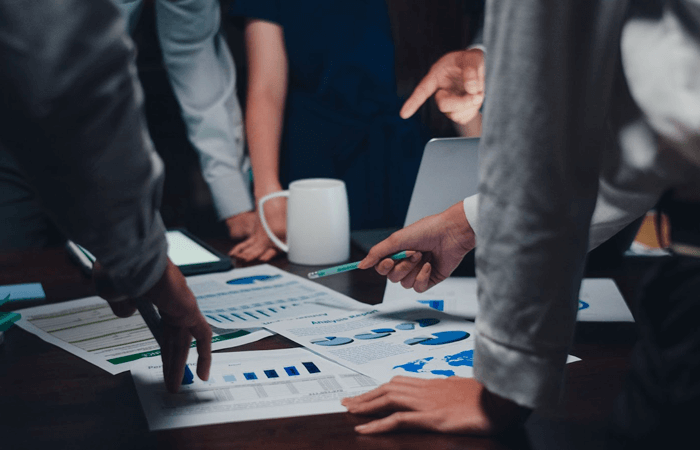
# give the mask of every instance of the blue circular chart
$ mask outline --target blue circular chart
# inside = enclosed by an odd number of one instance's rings
[[[336,346],[348,344],[354,341],[353,339],[345,337],[339,337],[330,336],[320,339],[313,340],[310,342],[317,345],[326,346]]]
[[[394,327],[398,330],[412,330],[415,328],[415,324],[413,323],[402,323]]]
[[[395,332],[395,330],[390,328],[380,328],[371,330],[373,333],[391,333]]]
[[[420,327],[427,327],[438,324],[440,321],[439,319],[431,318],[425,318],[421,319],[416,320],[418,323]]]
[[[385,337],[390,335],[392,333],[388,332],[381,332],[379,333],[366,333],[358,334],[354,336],[356,339],[365,340],[376,339]]]
[[[441,345],[456,342],[465,339],[471,335],[467,332],[463,331],[446,331],[444,332],[433,333],[434,338],[420,342],[420,345]]]
[[[426,341],[434,339],[432,336],[421,336],[417,337],[414,337],[407,340],[403,342],[408,345],[413,345],[422,343]]]

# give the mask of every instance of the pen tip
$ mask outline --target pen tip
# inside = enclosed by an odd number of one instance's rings
[[[318,276],[317,272],[310,272],[312,273],[308,273],[308,275],[307,275],[309,279],[314,279],[318,278]]]

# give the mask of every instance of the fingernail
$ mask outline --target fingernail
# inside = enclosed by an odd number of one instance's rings
[[[410,258],[410,261],[413,262],[414,262],[418,261],[421,257],[422,256],[419,252],[415,252]]]

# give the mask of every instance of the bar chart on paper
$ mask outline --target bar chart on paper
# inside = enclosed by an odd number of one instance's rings
[[[267,323],[316,311],[312,302],[327,297],[325,293],[314,291],[293,281],[289,281],[271,286],[252,287],[216,294],[212,297],[205,295],[197,296],[202,311],[209,323],[221,328],[238,328],[251,326],[255,327]],[[216,304],[209,307],[205,306],[210,298],[216,298]],[[235,303],[221,304],[227,299],[235,299]]]
[[[165,391],[162,380],[162,368],[158,365],[136,365],[131,369],[151,430],[192,426],[208,424],[340,412],[345,410],[340,404],[340,399],[367,391],[377,386],[377,382],[370,378],[328,361],[302,348],[248,352],[220,353],[214,355],[209,381],[196,379],[192,385],[182,386],[179,394],[170,394]]]
[[[256,266],[243,269],[238,269],[222,274],[211,274],[188,279],[188,283],[197,299],[200,309],[209,323],[218,328],[233,329],[257,327],[284,319],[315,313],[332,305],[336,307],[356,307],[357,302],[322,286],[280,270],[271,266]]]

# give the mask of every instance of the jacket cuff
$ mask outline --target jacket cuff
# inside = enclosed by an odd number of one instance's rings
[[[474,377],[482,383],[489,391],[523,406],[534,409],[539,407],[555,405],[561,397],[567,353],[552,355],[542,356],[543,353],[528,353],[504,346],[490,339],[480,332],[477,318],[477,331],[475,339],[474,366]]]

